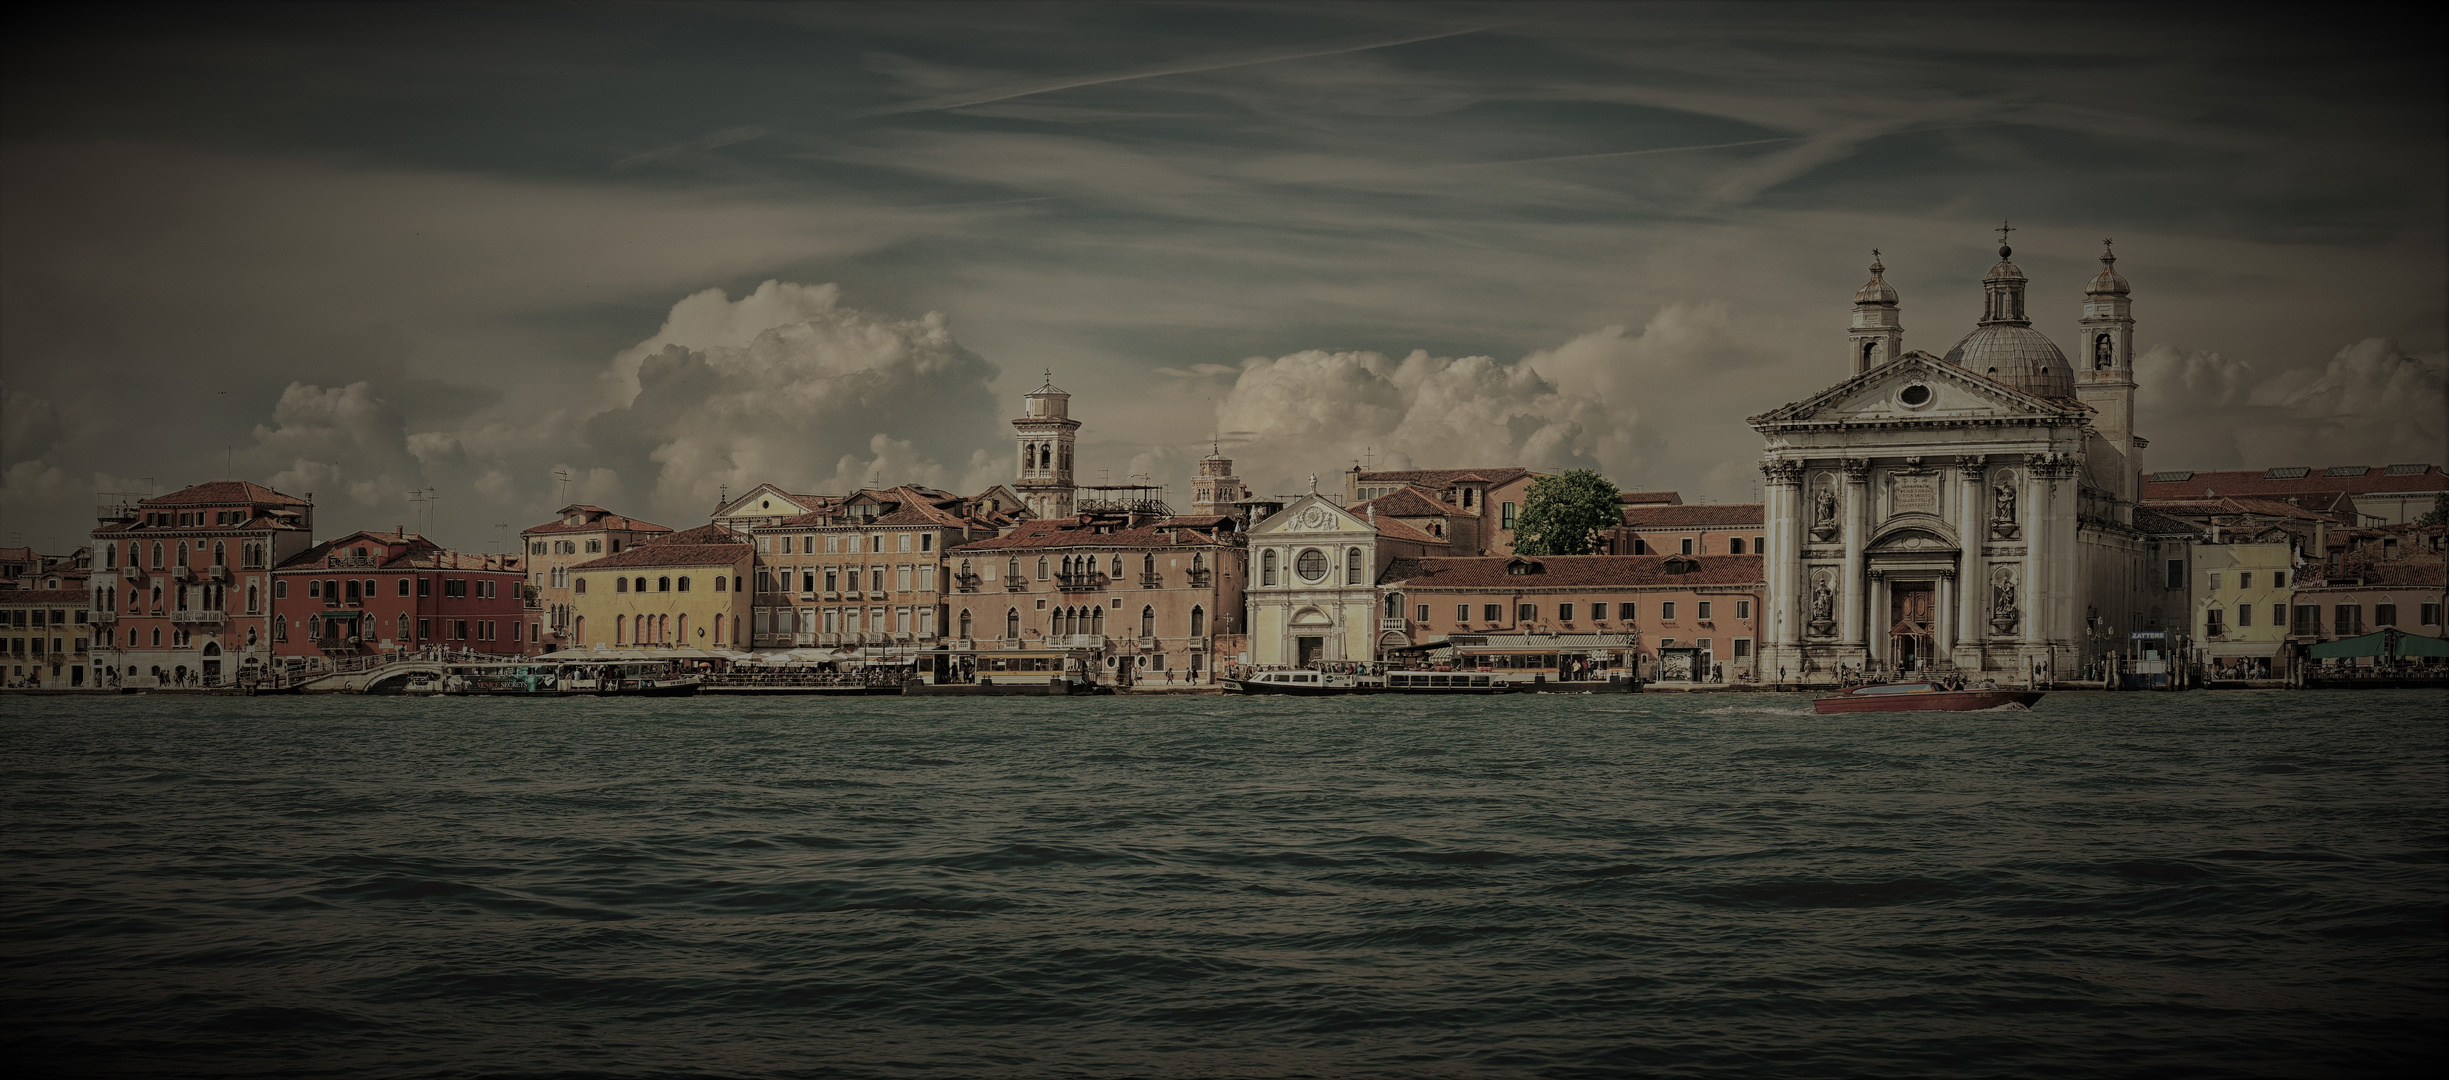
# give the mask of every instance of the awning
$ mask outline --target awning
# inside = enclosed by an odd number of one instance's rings
[[[2312,645],[2307,655],[2315,659],[2395,656],[2400,657],[2449,657],[2449,640],[2405,633],[2394,628],[2370,634]]]
[[[1449,639],[1439,639],[1434,641],[1391,647],[1384,650],[1387,654],[1425,654],[1432,651],[1449,647]]]

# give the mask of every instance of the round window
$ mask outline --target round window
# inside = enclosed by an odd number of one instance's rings
[[[1912,384],[1903,388],[1899,393],[1899,400],[1908,407],[1919,407],[1929,404],[1933,397],[1932,391],[1926,385]]]
[[[1302,578],[1309,581],[1321,580],[1327,573],[1327,560],[1323,553],[1315,548],[1300,553],[1296,562],[1296,570]]]

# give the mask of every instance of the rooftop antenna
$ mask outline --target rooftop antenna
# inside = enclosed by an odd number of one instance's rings
[[[558,485],[558,500],[568,504],[568,486],[570,482],[569,470],[565,467],[557,467],[552,471]]]

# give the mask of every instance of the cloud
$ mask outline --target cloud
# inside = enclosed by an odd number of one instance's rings
[[[2158,345],[2137,358],[2137,423],[2141,433],[2156,443],[2147,464],[2205,469],[2292,464],[2313,465],[2436,462],[2449,454],[2449,364],[2441,357],[2410,356],[2394,340],[2375,337],[2343,347],[2323,366],[2297,365],[2266,375],[2250,363],[2229,359],[2216,352]]]
[[[0,461],[13,463],[39,457],[56,445],[67,435],[68,424],[60,411],[48,400],[12,389],[0,392]]]

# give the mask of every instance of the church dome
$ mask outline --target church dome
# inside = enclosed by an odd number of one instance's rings
[[[1872,277],[1858,291],[1854,300],[1856,304],[1880,304],[1893,305],[1899,302],[1899,293],[1883,279],[1884,267],[1878,259],[1878,252],[1874,250],[1874,259],[1869,268]]]
[[[2062,353],[2046,336],[2026,325],[1995,321],[1979,326],[1951,349],[1943,358],[1972,372],[2036,396],[2070,398],[2075,396],[2073,371]]]
[[[2102,269],[2086,289],[2086,296],[2116,295],[2123,296],[2130,294],[2128,282],[2114,270],[2115,256],[2105,240],[2104,251],[2101,257]]]

